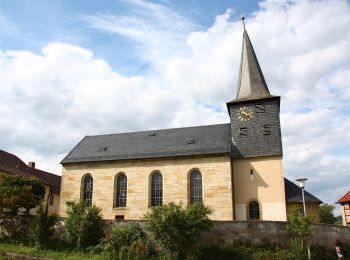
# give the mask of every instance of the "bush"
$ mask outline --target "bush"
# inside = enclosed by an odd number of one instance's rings
[[[148,259],[149,256],[155,253],[151,242],[147,238],[145,233],[142,229],[139,224],[133,224],[135,223],[122,226],[113,226],[111,232],[103,242],[101,243],[100,248],[109,255],[109,259]]]
[[[213,259],[218,260],[228,260],[226,259],[235,260],[260,260],[264,259],[275,260],[285,260],[287,259],[294,260],[294,258],[291,258],[287,250],[279,247],[278,245],[274,245],[266,243],[259,244],[243,243],[237,241],[230,245],[208,245],[200,247],[196,256],[195,259],[202,260],[209,260]]]
[[[101,209],[93,205],[92,207],[86,208],[83,202],[66,201],[67,209],[67,217],[65,221],[65,226],[64,237],[67,243],[74,248],[79,249],[84,249],[98,244],[103,234],[102,227],[102,220]]]
[[[47,248],[51,241],[51,238],[54,231],[54,226],[57,220],[58,220],[57,216],[53,215],[48,215],[48,205],[44,209],[43,205],[39,205],[37,208],[36,214],[33,219],[31,225],[31,230],[33,234],[33,236],[34,242],[36,247],[41,248]]]
[[[288,217],[289,222],[288,222],[287,226],[287,230],[293,235],[293,237],[290,241],[290,252],[294,258],[295,259],[306,259],[307,257],[307,250],[306,245],[307,247],[308,240],[311,234],[310,225],[312,220],[309,216],[305,217],[300,215],[297,210],[295,210],[291,212],[291,213]]]
[[[213,225],[212,221],[208,217],[212,212],[212,210],[200,203],[193,204],[186,208],[183,208],[182,204],[178,205],[174,203],[170,203],[167,205],[153,208],[150,212],[146,214],[144,218],[146,221],[146,227],[153,235],[155,240],[165,249],[170,251],[178,259],[184,259],[188,254],[190,249],[192,248],[201,232],[205,230],[209,230]]]
[[[312,245],[311,248],[311,257],[312,259],[323,260],[327,260],[338,259],[335,249],[335,247],[330,249],[324,246]]]

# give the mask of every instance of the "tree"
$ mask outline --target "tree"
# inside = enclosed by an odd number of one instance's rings
[[[330,204],[324,203],[319,206],[320,221],[321,223],[330,224],[334,224],[336,219],[333,213],[334,212],[335,206]]]
[[[94,205],[91,207],[85,207],[84,202],[66,201],[67,209],[67,217],[65,221],[65,239],[68,244],[78,249],[85,249],[90,246],[97,245],[101,238],[103,234],[102,225],[102,218],[101,209]]]
[[[33,219],[31,225],[31,231],[32,231],[35,244],[36,247],[41,248],[47,248],[50,243],[52,235],[53,235],[54,231],[54,226],[58,219],[59,218],[55,215],[49,215],[48,212],[48,204],[44,207],[41,203],[37,208],[36,214]]]
[[[144,218],[146,221],[146,227],[153,235],[155,240],[164,248],[174,254],[177,259],[184,259],[193,245],[195,244],[196,240],[202,231],[208,230],[213,226],[212,222],[209,218],[209,216],[212,212],[212,210],[200,203],[191,204],[189,207],[185,208],[180,204],[171,203],[158,207],[154,207],[150,212],[146,214]]]
[[[11,175],[4,173],[0,173],[0,236],[16,238],[24,238],[28,233],[28,229],[30,221],[29,214],[29,210],[38,206],[44,197],[45,191],[45,187],[35,178],[22,177],[15,175]]]
[[[312,219],[308,216],[300,215],[298,210],[293,210],[289,216],[288,215],[288,220],[287,229],[293,236],[290,242],[290,249],[293,259],[307,259],[307,248],[306,248],[308,240],[311,234],[310,223],[311,225]]]
[[[1,173],[0,176],[0,209],[1,213],[13,215],[17,215],[21,210],[25,209],[25,213],[29,214],[29,210],[38,206],[44,197],[45,193],[45,187],[34,177],[29,178],[20,176]]]

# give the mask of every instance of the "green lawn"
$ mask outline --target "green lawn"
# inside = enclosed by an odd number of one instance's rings
[[[108,259],[108,256],[90,254],[86,254],[79,252],[73,252],[66,250],[67,251],[61,250],[54,250],[56,251],[50,250],[42,250],[32,247],[19,244],[8,243],[3,241],[0,241],[0,252],[9,252],[28,255],[32,256],[52,258],[53,259],[60,259],[71,260],[82,259],[97,260],[101,260]],[[0,259],[6,259],[4,258],[0,256]]]

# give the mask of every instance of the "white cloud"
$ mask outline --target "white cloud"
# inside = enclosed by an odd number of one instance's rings
[[[123,15],[116,15],[103,13],[96,15],[82,15],[77,18],[85,22],[90,26],[96,29],[113,34],[116,34],[127,38],[133,40],[135,44],[133,51],[139,54],[139,58],[144,62],[151,64],[156,68],[162,68],[169,54],[174,53],[179,53],[183,54],[187,52],[187,48],[185,44],[187,34],[199,27],[189,18],[174,11],[162,4],[157,4],[140,0],[133,0],[128,2],[132,11]]]
[[[232,21],[230,11],[218,16],[212,26],[204,30],[187,18],[163,5],[134,0],[130,3],[136,7],[130,14],[122,16],[107,14],[79,17],[93,27],[106,32],[133,39],[137,42],[139,59],[148,61],[155,70],[151,73],[129,77],[124,76],[111,68],[106,61],[95,58],[92,51],[80,47],[62,43],[52,43],[43,48],[43,52],[39,54],[23,51],[0,52],[0,97],[1,146],[20,155],[29,160],[39,160],[41,165],[52,165],[53,160],[66,153],[85,135],[119,132],[137,130],[228,122],[225,102],[234,99],[237,80],[242,38],[242,27],[239,21]],[[309,178],[308,189],[327,202],[333,202],[348,189],[350,150],[349,88],[350,58],[350,5],[345,1],[281,1],[269,0],[261,3],[261,9],[250,15],[245,22],[271,93],[282,96],[281,117],[283,135],[285,175],[292,180],[304,175]]]

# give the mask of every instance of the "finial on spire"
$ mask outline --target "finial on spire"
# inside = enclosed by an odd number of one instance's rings
[[[242,20],[244,31],[245,29],[245,21],[244,23],[245,18],[246,17],[242,16],[239,18]]]

